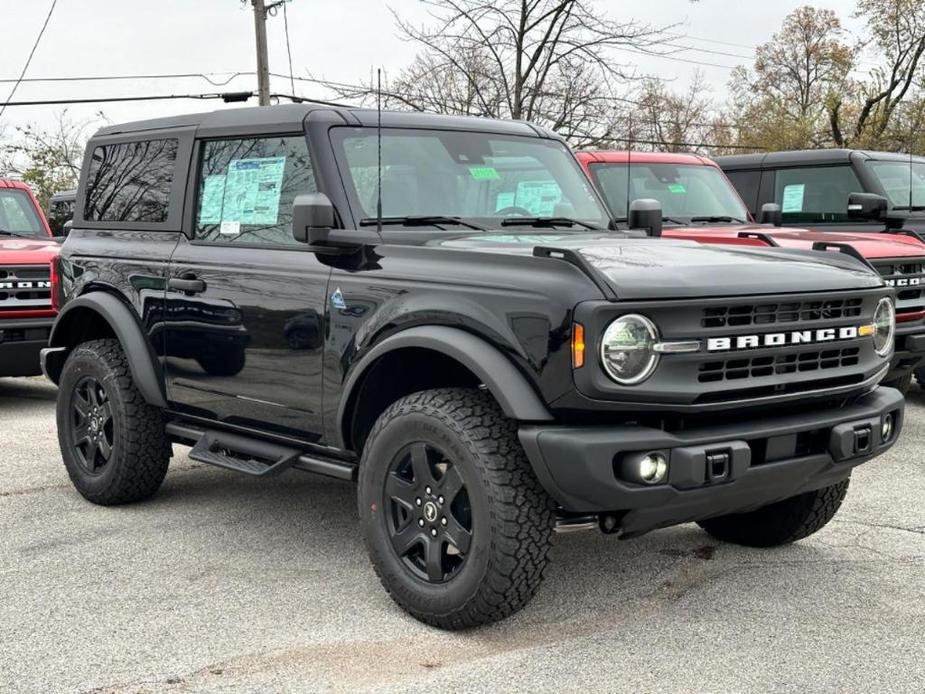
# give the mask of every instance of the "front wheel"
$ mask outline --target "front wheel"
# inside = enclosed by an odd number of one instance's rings
[[[753,547],[774,547],[798,541],[820,530],[834,517],[846,495],[850,480],[846,479],[834,485],[795,496],[746,513],[728,515],[700,521],[699,525],[711,535],[722,541]]]
[[[418,620],[444,629],[461,629],[497,621],[523,608],[538,589],[547,563],[554,529],[554,506],[534,475],[517,438],[515,424],[506,418],[489,393],[467,389],[452,388],[418,392],[396,402],[379,417],[364,447],[359,477],[358,502],[363,535],[375,570],[391,598]]]
[[[909,372],[904,376],[880,383],[882,386],[894,388],[900,391],[904,396],[907,395],[911,387],[913,379],[913,373]]]

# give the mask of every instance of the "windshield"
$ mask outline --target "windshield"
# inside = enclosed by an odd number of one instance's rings
[[[730,218],[726,221],[748,221],[748,213],[745,206],[732,186],[721,172],[712,166],[663,164],[659,163],[632,163],[631,167],[624,163],[597,163],[591,165],[591,173],[615,217],[619,219],[626,219],[629,201],[643,198],[656,199],[661,204],[664,216],[675,220],[688,222],[693,218],[702,218],[705,222],[712,218]]]
[[[886,194],[892,207],[902,209],[917,208],[925,208],[925,162],[912,162],[910,167],[910,162],[892,161],[868,161],[867,165],[879,182]],[[911,185],[911,204],[910,201],[910,183]]]
[[[38,236],[46,236],[45,230],[29,196],[25,191],[13,188],[0,188],[0,232],[10,232],[21,235]]]
[[[403,129],[382,129],[382,215],[387,218],[412,217],[459,217],[487,227],[496,226],[507,220],[507,225],[516,225],[516,218],[561,217],[604,228],[609,224],[609,217],[570,151],[561,142],[533,137],[510,136],[480,132]],[[362,218],[376,217],[377,188],[377,130],[372,128],[334,128],[333,139],[346,165],[347,188]]]

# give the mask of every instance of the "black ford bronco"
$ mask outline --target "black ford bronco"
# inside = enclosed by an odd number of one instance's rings
[[[73,227],[61,253],[54,289],[63,307],[43,356],[43,371],[60,387],[57,419],[64,464],[78,491],[95,504],[120,504],[150,497],[163,481],[174,444],[190,446],[189,458],[260,477],[298,468],[357,482],[360,524],[373,565],[392,598],[415,617],[442,628],[462,628],[504,618],[527,604],[541,583],[554,531],[591,526],[626,537],[693,520],[720,540],[755,546],[777,546],[812,534],[832,519],[845,495],[852,468],[889,449],[901,430],[904,402],[898,391],[877,386],[890,361],[894,328],[893,290],[851,256],[776,249],[729,249],[648,237],[638,227],[657,235],[662,213],[644,201],[634,207],[630,229],[618,230],[567,147],[556,135],[528,124],[408,113],[384,113],[349,108],[285,105],[177,117],[103,128],[90,141],[81,175]]]

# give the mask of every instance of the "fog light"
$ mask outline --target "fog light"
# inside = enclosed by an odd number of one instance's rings
[[[664,481],[667,473],[668,466],[668,462],[665,456],[660,453],[649,453],[639,461],[639,475],[642,480],[648,484],[656,484]]]
[[[881,428],[881,442],[887,442],[891,439],[894,429],[894,419],[892,414],[888,414],[883,417]]]

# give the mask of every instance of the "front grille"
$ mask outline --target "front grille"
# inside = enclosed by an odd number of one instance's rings
[[[895,288],[896,292],[896,305],[897,313],[920,311],[925,309],[925,260],[919,259],[912,261],[901,259],[874,262],[874,266],[886,284]]]
[[[51,293],[50,268],[46,264],[36,266],[0,266],[0,311],[30,310],[47,308],[51,306]]]
[[[803,301],[739,304],[741,305],[706,307],[703,311],[701,325],[706,328],[739,327],[754,325],[765,325],[784,324],[809,321],[842,320],[859,317],[862,311],[863,298],[858,297],[850,297],[819,301]]]
[[[847,347],[839,349],[816,350],[793,353],[770,355],[751,358],[738,358],[706,362],[700,365],[698,377],[698,381],[702,383],[729,381],[824,370],[855,366],[859,363],[859,347]]]

